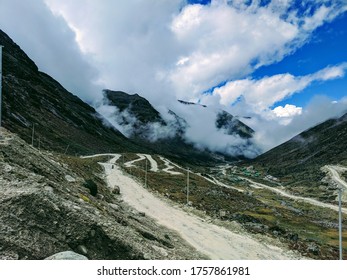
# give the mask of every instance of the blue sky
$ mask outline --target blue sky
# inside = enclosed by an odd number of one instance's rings
[[[336,65],[347,61],[347,13],[344,13],[332,22],[320,27],[314,32],[310,41],[290,55],[289,55],[279,62],[271,65],[262,67],[254,72],[252,76],[256,78],[289,72],[297,76],[306,75],[317,71],[329,65]],[[272,106],[284,105],[288,103],[292,103],[301,106],[306,106],[310,99],[316,94],[327,95],[334,99],[340,99],[347,95],[347,78],[346,75],[342,78],[324,82],[318,82],[313,84],[304,90],[302,94],[297,94]]]
[[[295,76],[304,76],[318,71],[328,66],[341,64],[347,61],[347,12],[340,15],[330,22],[328,22],[314,30],[307,41],[300,47],[277,62],[268,65],[262,66],[254,71],[248,76],[252,79],[258,80],[262,78],[279,74],[289,73]],[[274,108],[278,106],[284,106],[287,104],[294,104],[301,107],[307,106],[311,99],[317,95],[323,95],[327,96],[333,100],[339,100],[347,96],[347,78],[345,74],[343,77],[327,81],[320,81],[314,82],[304,89],[300,91],[300,94],[294,94],[280,101],[274,103],[270,108]],[[297,10],[298,14],[306,12],[309,5],[314,3],[309,1],[305,4],[304,1],[296,1],[292,8]],[[221,87],[231,80],[224,80],[204,91],[207,95],[211,94],[215,88]],[[193,4],[210,5],[212,1],[200,0],[189,0],[188,3]],[[269,4],[270,0],[259,2],[259,6],[265,6]],[[312,15],[317,7],[313,4],[308,13]],[[238,98],[231,104],[236,104],[241,100]],[[250,5],[253,1],[245,1],[246,5]],[[326,5],[331,5],[332,1],[328,1]]]

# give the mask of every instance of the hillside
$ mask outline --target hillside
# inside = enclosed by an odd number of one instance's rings
[[[335,199],[335,196],[331,197],[331,191],[327,189],[326,183],[321,180],[325,177],[325,173],[321,169],[324,165],[333,164],[340,164],[347,165],[347,113],[339,118],[328,120],[320,124],[301,133],[290,140],[274,148],[258,157],[250,163],[272,175],[279,178],[285,186],[295,193],[304,193],[310,196],[318,197],[324,200]]]
[[[0,45],[3,45],[3,126],[11,131],[16,133],[30,144],[32,140],[32,131],[34,125],[34,146],[49,150],[71,154],[86,154],[100,152],[141,150],[138,146],[131,142],[118,131],[110,126],[105,126],[102,118],[93,108],[65,89],[55,80],[48,75],[40,71],[33,61],[23,52],[19,46],[12,41],[10,37],[0,30]]]
[[[83,159],[39,151],[26,143],[22,139],[1,127],[0,134],[0,217],[0,259],[43,259],[62,251],[74,251],[93,259],[199,259],[204,257],[187,244],[175,233],[163,227],[157,225],[154,221],[123,203],[120,195],[107,187],[103,174],[105,170],[96,162],[107,161],[108,157],[98,157],[94,159]],[[97,193],[93,195],[88,181],[95,182]]]

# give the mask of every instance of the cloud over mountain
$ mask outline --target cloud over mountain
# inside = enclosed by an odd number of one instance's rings
[[[98,103],[102,97],[101,88],[110,88],[143,95],[163,114],[167,112],[167,108],[178,99],[197,102],[206,101],[211,106],[221,107],[241,116],[250,115],[263,120],[288,125],[292,119],[287,116],[284,122],[283,113],[299,117],[305,115],[299,113],[301,107],[294,104],[282,105],[273,108],[277,102],[298,93],[316,81],[322,82],[343,77],[346,67],[343,61],[334,66],[325,65],[323,70],[300,76],[289,73],[278,73],[267,77],[255,78],[251,76],[257,69],[277,62],[292,54],[311,40],[314,33],[321,26],[332,21],[347,10],[347,3],[342,0],[332,0],[304,1],[300,5],[294,1],[238,1],[213,0],[207,4],[190,4],[190,1],[178,0],[159,1],[155,0],[100,1],[88,0],[42,0],[34,1],[0,0],[1,5],[0,16],[1,27],[12,36],[37,63],[39,68],[53,76],[68,89],[90,103]],[[235,101],[237,106],[229,107]],[[197,139],[197,133],[191,137]]]

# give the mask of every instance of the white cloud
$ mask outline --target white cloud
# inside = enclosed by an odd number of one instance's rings
[[[212,98],[216,97],[220,103],[227,106],[236,101],[241,97],[243,98],[244,102],[253,108],[254,112],[260,113],[266,110],[277,102],[281,101],[303,90],[315,81],[326,81],[343,77],[346,69],[347,69],[347,64],[344,63],[339,65],[327,67],[315,73],[303,76],[294,76],[288,73],[284,74],[280,74],[256,80],[249,78],[241,80],[237,80],[229,82],[223,86],[215,89],[212,93],[212,97],[207,95],[202,101],[206,100],[206,103],[210,103]]]
[[[29,56],[38,66],[40,71],[43,71],[57,79],[65,88],[89,102],[93,101],[101,92],[99,86],[95,85],[94,81],[98,78],[98,71],[88,62],[88,58],[82,54],[79,47],[76,42],[75,34],[69,27],[63,18],[54,16],[44,3],[43,1],[0,0],[0,23],[1,29],[9,35]]]
[[[258,8],[251,12],[247,10],[238,10],[226,4],[213,2],[212,6],[192,5],[186,6],[174,19],[171,26],[185,57],[189,58],[188,63],[172,69],[168,74],[168,79],[174,84],[176,92],[181,98],[196,98],[200,93],[226,79],[241,77],[253,71],[253,65],[256,60],[257,67],[281,58],[284,54],[283,49],[298,36],[299,30],[297,26],[280,19],[280,15],[267,8]]]
[[[311,80],[318,80],[325,81],[344,77],[345,73],[346,68],[347,70],[347,63],[342,63],[342,64],[334,66],[327,67],[311,75]]]
[[[306,42],[314,29],[337,16],[344,8],[339,1],[329,7],[322,1],[308,4],[308,10],[313,9],[314,13],[297,14],[295,8],[288,14],[288,9],[292,7],[292,1],[273,1],[262,7],[259,1],[252,1],[251,5],[246,5],[247,1],[221,1],[213,0],[210,5],[188,5],[182,0],[161,1],[153,0],[102,1],[84,0],[45,0],[54,13],[62,16],[75,32],[78,44],[100,71],[100,81],[109,88],[123,90],[131,93],[138,92],[156,104],[168,103],[177,98],[191,100],[198,99],[201,93],[223,81],[243,78],[259,67],[280,60]]]
[[[273,109],[273,111],[277,117],[284,118],[291,117],[302,114],[302,107],[298,107],[294,105],[288,104],[287,103],[284,107],[282,106],[277,106],[277,107]]]
[[[170,29],[170,23],[174,15],[179,13],[183,0],[157,1],[158,0],[105,1],[81,0],[67,1],[45,0],[54,12],[60,15],[72,26],[79,31],[80,36],[78,42],[80,46],[89,56],[91,62],[97,67],[101,74],[99,81],[109,88],[143,95],[152,102],[158,102],[159,98],[164,99],[175,97],[171,85],[163,82],[167,71],[170,67],[174,67],[182,55],[175,39]]]
[[[194,105],[187,106],[177,102],[178,103],[173,104],[171,109],[186,120],[188,120],[188,124],[185,135],[186,141],[193,144],[200,149],[207,149],[216,152],[220,152],[231,155],[251,157],[252,158],[259,154],[260,150],[251,140],[241,138],[237,135],[228,135],[222,130],[218,130],[216,127],[217,111],[209,107],[206,108],[202,106]]]
[[[311,101],[306,108],[303,108],[301,114],[294,115],[290,118],[274,118],[270,119],[261,115],[252,115],[252,119],[242,119],[243,122],[252,127],[258,127],[262,129],[256,129],[254,140],[257,146],[264,152],[290,139],[303,131],[312,127],[330,118],[334,118],[339,117],[343,114],[347,113],[347,98],[345,97],[339,100],[332,101],[328,96],[316,96]]]

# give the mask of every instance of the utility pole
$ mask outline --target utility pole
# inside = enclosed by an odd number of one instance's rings
[[[145,189],[147,186],[147,157],[145,160]]]
[[[187,205],[189,205],[189,171],[190,171],[188,167],[187,169]]]
[[[32,147],[34,147],[34,139],[35,127],[35,123],[33,123],[32,132]]]
[[[68,144],[65,150],[64,155],[66,154],[70,145],[71,144]]]
[[[1,44],[0,46],[0,128],[2,125],[2,50],[3,46]]]
[[[342,260],[342,209],[341,205],[342,193],[342,188],[340,187],[338,191],[339,205],[339,259]]]

